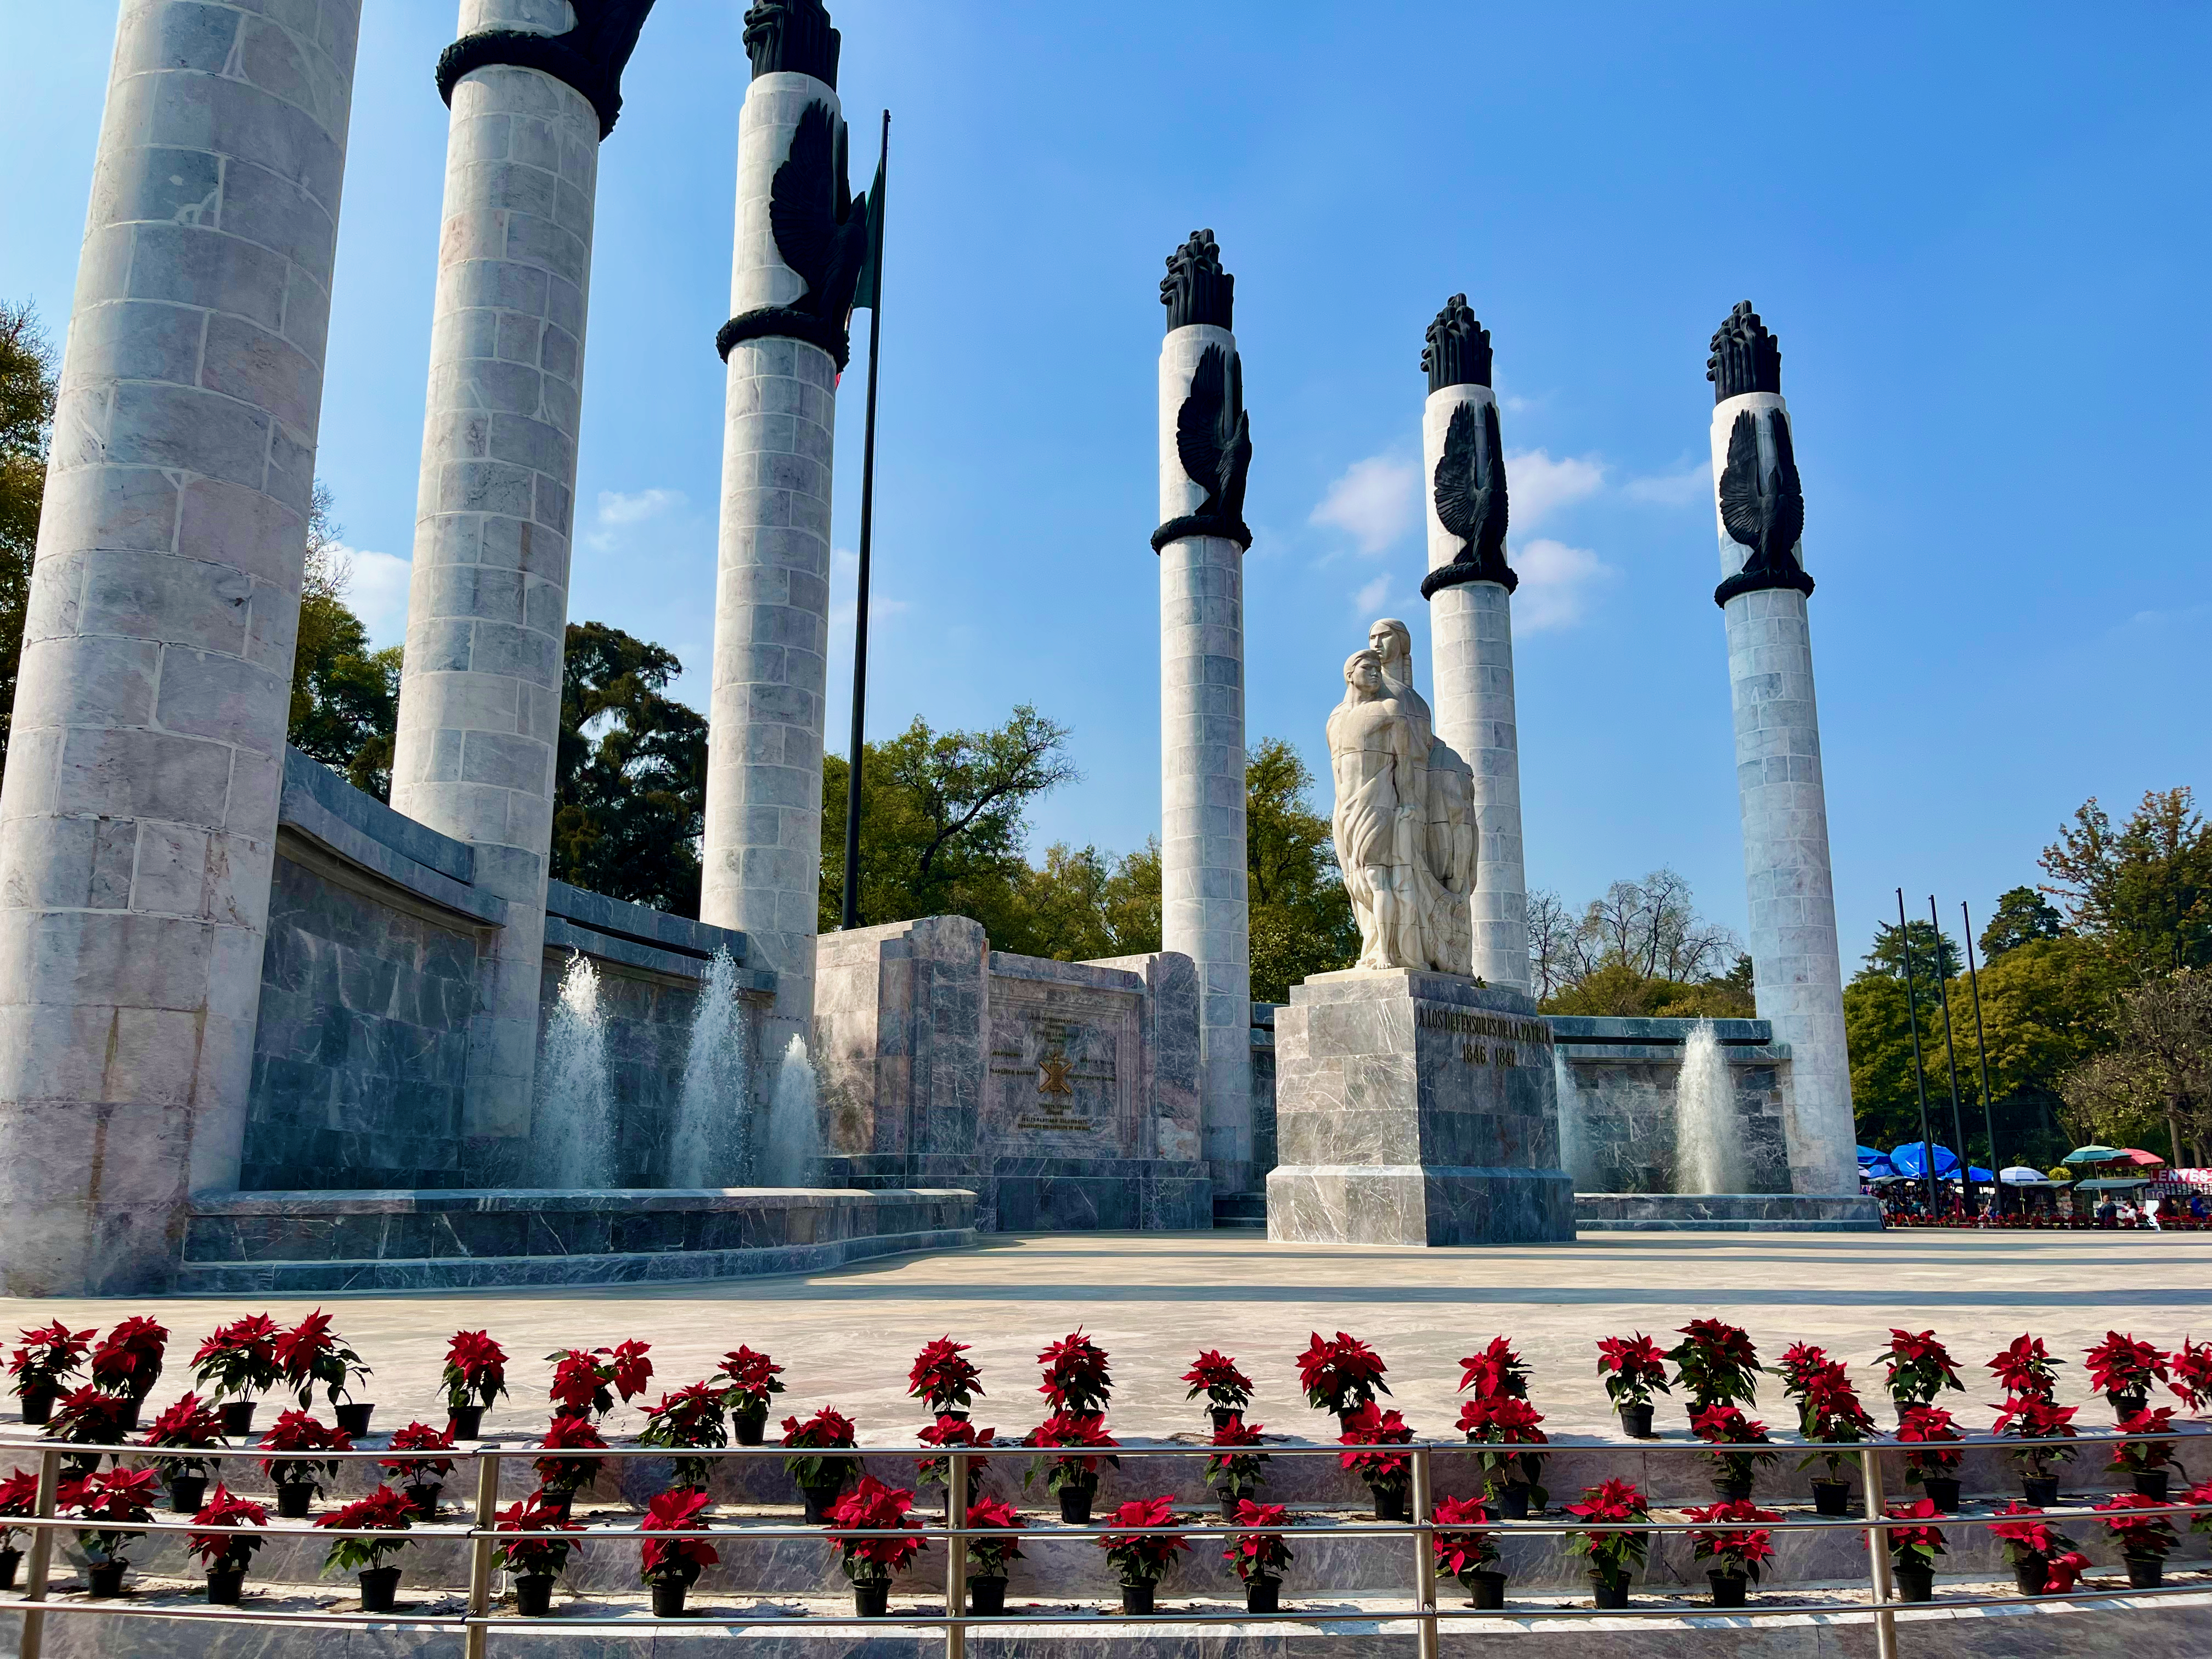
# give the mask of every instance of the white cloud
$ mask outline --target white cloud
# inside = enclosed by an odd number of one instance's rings
[[[1661,506],[1682,507],[1701,501],[1711,501],[1713,487],[1710,461],[1698,461],[1679,471],[1632,479],[1625,487],[1625,494],[1632,500]]]
[[[345,601],[362,622],[373,645],[379,648],[404,643],[411,562],[409,559],[382,552],[342,547],[339,550],[349,570]]]
[[[1391,581],[1390,576],[1387,573],[1377,576],[1358,591],[1353,599],[1354,610],[1359,614],[1370,617],[1381,611],[1389,595]]]
[[[1605,464],[1594,456],[1563,458],[1555,461],[1542,449],[1519,453],[1509,452],[1506,458],[1512,523],[1518,528],[1533,528],[1556,510],[1592,495],[1604,486]]]
[[[603,491],[599,495],[593,528],[586,538],[592,547],[602,551],[612,550],[621,540],[620,532],[680,509],[688,504],[688,497],[680,490],[653,488],[633,493]]]
[[[1513,605],[1516,631],[1530,632],[1571,627],[1582,620],[1596,590],[1618,574],[1589,550],[1573,547],[1552,539],[1540,539],[1516,546],[1510,561],[1521,580]]]
[[[1411,463],[1382,455],[1358,461],[1334,483],[1310,515],[1310,523],[1337,528],[1352,535],[1360,555],[1372,557],[1384,552],[1414,525],[1419,508],[1419,469]]]
[[[857,615],[858,555],[852,550],[836,547],[833,550],[832,598],[829,615],[833,651],[840,641],[850,642]],[[908,602],[885,595],[872,573],[870,613],[872,627],[906,612],[912,608]]]

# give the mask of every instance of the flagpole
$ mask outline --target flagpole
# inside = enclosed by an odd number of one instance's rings
[[[872,527],[872,514],[883,294],[882,270],[884,191],[878,188],[870,204],[871,264],[874,279],[872,298],[856,601],[855,643],[844,848],[841,929],[850,930],[859,927],[859,857]],[[887,178],[890,112],[883,112],[878,182]]]
[[[1936,1218],[1937,1202],[1931,1131],[1921,1046],[1917,1019],[1917,990],[1905,903],[1901,889],[1898,890],[1900,941],[1903,950],[1906,979],[1907,1005],[1920,1122],[1923,1130],[1923,1175],[1927,1202],[1931,1223]]]

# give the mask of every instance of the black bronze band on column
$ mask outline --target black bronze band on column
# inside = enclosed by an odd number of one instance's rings
[[[732,349],[741,341],[773,337],[797,338],[830,354],[841,371],[849,363],[849,319],[855,292],[871,245],[868,198],[853,196],[848,186],[847,125],[817,99],[804,111],[771,184],[770,222],[779,258],[807,285],[805,293],[789,305],[762,307],[732,319],[717,332],[717,351],[726,362]]]
[[[1419,589],[1425,600],[1452,586],[1482,581],[1496,582],[1511,594],[1519,582],[1504,556],[1510,502],[1495,398],[1462,403],[1454,410],[1431,486],[1438,521],[1463,544],[1451,562],[1428,573]],[[1458,386],[1491,387],[1493,360],[1490,333],[1479,324],[1463,294],[1451,296],[1428,329],[1422,360],[1431,394]]]
[[[441,99],[450,106],[454,88],[467,73],[495,64],[536,69],[570,86],[590,102],[599,115],[603,139],[613,131],[622,106],[620,82],[654,0],[571,0],[577,21],[574,29],[557,36],[512,29],[491,29],[464,37],[444,49],[436,68],[436,82]]]
[[[1741,594],[1775,589],[1794,590],[1809,596],[1816,586],[1796,557],[1804,526],[1804,504],[1788,417],[1780,409],[1741,411],[1731,426],[1728,457],[1717,489],[1723,523],[1731,540],[1750,550],[1742,570],[1717,585],[1714,601],[1722,606]],[[1780,395],[1780,354],[1778,342],[1747,301],[1739,302],[1713,337],[1706,373],[1715,386],[1717,404],[1735,396],[1756,393]],[[1759,428],[1763,420],[1768,428],[1776,464],[1770,471],[1760,465]]]
[[[1156,554],[1173,541],[1196,537],[1220,537],[1248,551],[1253,538],[1243,513],[1252,451],[1249,418],[1243,399],[1241,353],[1213,344],[1202,352],[1177,418],[1177,453],[1187,477],[1207,493],[1196,512],[1161,524],[1150,540]],[[1168,331],[1198,324],[1233,329],[1234,276],[1221,267],[1218,242],[1210,229],[1198,231],[1165,262],[1169,274],[1159,283]]]

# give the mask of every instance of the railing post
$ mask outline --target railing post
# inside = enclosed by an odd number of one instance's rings
[[[35,1528],[26,1567],[25,1600],[34,1604],[46,1601],[55,1529],[48,1526]],[[34,1510],[35,1516],[50,1519],[56,1514],[60,1452],[48,1448],[40,1453]],[[44,1626],[44,1613],[33,1607],[25,1610],[19,1650],[21,1659],[40,1659]]]
[[[968,1458],[963,1452],[950,1450],[947,1465],[946,1510],[950,1532],[946,1540],[948,1557],[945,1582],[945,1612],[948,1621],[945,1635],[945,1659],[965,1659],[965,1539],[959,1534],[967,1524]]]
[[[1869,1527],[1867,1535],[1873,1594],[1877,1659],[1897,1659],[1893,1577],[1887,1528],[1876,1524]],[[1867,1516],[1870,1522],[1881,1523],[1887,1519],[1879,1449],[1867,1447],[1859,1455]]]
[[[501,1460],[497,1452],[477,1451],[477,1479],[467,1601],[467,1612],[471,1620],[482,1620],[489,1614],[494,1545],[492,1532],[495,1520]],[[483,1659],[489,1634],[485,1625],[477,1621],[468,1626],[465,1639],[465,1659]]]
[[[1413,1536],[1416,1557],[1415,1586],[1418,1622],[1418,1652],[1420,1659],[1438,1659],[1439,1642],[1434,1551],[1430,1528],[1432,1518],[1432,1486],[1430,1448],[1425,1443],[1413,1448],[1412,1481],[1412,1516],[1415,1529]]]

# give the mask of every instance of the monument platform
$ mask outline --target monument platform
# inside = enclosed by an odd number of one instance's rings
[[[1318,975],[1291,988],[1290,1003],[1275,1012],[1279,1164],[1267,1179],[1268,1237],[1279,1242],[1436,1246],[1565,1242],[1574,1237],[1572,1182],[1561,1167],[1551,1032],[1527,995],[1449,974],[1399,969]]]
[[[1607,1193],[1577,1193],[1574,1200],[1576,1226],[1582,1231],[1881,1231],[1882,1222],[1877,1200],[1854,1194]]]

